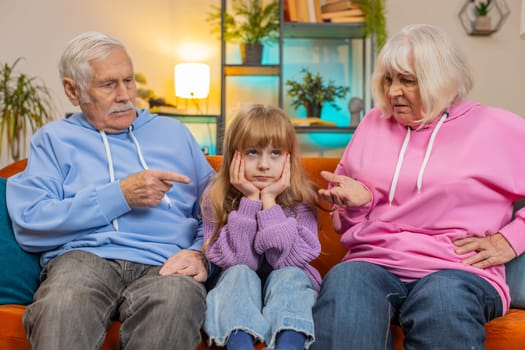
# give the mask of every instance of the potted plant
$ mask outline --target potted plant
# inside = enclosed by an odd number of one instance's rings
[[[336,98],[344,98],[349,91],[351,87],[337,86],[331,81],[326,82],[319,73],[315,74],[315,75],[306,68],[301,68],[302,77],[301,81],[296,81],[288,80],[284,83],[288,86],[287,95],[293,98],[292,105],[295,109],[304,106],[307,112],[307,117],[315,117],[320,118],[322,108],[325,102],[329,102],[335,109],[340,110],[341,108],[336,104],[334,102]]]
[[[368,35],[374,34],[375,42],[375,47],[376,51],[380,50],[386,41],[387,37],[386,22],[384,12],[384,7],[383,0],[353,0],[352,3],[356,6],[362,11],[365,18],[365,36],[370,36]]]
[[[492,1],[493,0],[481,1],[477,3],[475,0],[470,0],[473,4],[474,18],[472,22],[472,32],[489,32],[493,31],[491,18],[489,14],[490,9]]]
[[[51,119],[55,109],[50,92],[43,82],[39,81],[36,77],[31,77],[25,74],[15,72],[15,67],[22,58],[18,58],[11,64],[4,63],[0,67],[0,153],[2,153],[2,147],[5,143],[13,160],[17,160],[24,155],[25,147],[29,131],[33,132]]]
[[[278,41],[280,24],[280,7],[279,0],[273,0],[265,5],[262,0],[232,0],[232,13],[224,12],[223,35],[224,42],[237,43],[241,44],[241,56],[243,64],[255,65],[261,63],[263,44],[270,44]],[[210,13],[207,20],[214,25],[212,33],[221,33],[221,28],[222,12],[220,7],[212,5],[214,11]]]

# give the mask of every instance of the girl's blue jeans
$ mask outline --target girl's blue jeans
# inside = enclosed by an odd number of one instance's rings
[[[272,271],[263,283],[255,271],[244,265],[237,265],[227,269],[223,272],[216,285],[208,294],[206,316],[204,327],[210,345],[214,342],[220,346],[224,346],[232,332],[241,330],[253,336],[256,341],[265,342],[269,348],[274,348],[278,332],[285,330],[293,330],[304,334],[307,339],[305,348],[309,347],[314,339],[314,328],[312,310],[317,294],[310,280],[302,270],[296,267],[288,267]]]
[[[502,315],[502,306],[501,299],[495,288],[482,278],[471,273],[458,270],[441,270],[411,283],[405,283],[382,267],[367,262],[343,262],[333,267],[325,277],[318,300],[313,310],[316,330],[316,341],[312,348],[317,350],[344,349],[394,349],[389,324],[400,324],[405,334],[404,346],[406,350],[441,350],[484,349],[485,333],[484,324],[494,318]]]

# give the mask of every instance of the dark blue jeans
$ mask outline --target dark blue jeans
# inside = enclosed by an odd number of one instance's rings
[[[105,260],[93,254],[81,251],[72,251],[55,258],[45,268],[42,273],[43,282],[35,294],[33,304],[29,305],[24,316],[25,330],[33,350],[69,350],[96,349],[100,348],[104,340],[107,328],[114,318],[123,322],[120,331],[119,348],[128,350],[133,349],[195,349],[200,341],[200,329],[204,321],[206,292],[204,286],[189,277],[180,275],[159,276],[158,272],[161,267],[134,263],[121,260]]]
[[[365,349],[371,350],[392,349],[393,345],[390,324],[400,324],[405,334],[405,350],[439,350],[484,349],[485,334],[484,323],[503,314],[500,295],[487,281],[471,273],[457,270],[445,270],[433,273],[412,283],[405,283],[382,267],[364,262],[344,262],[333,267],[325,277],[318,300],[313,309],[316,334],[316,341],[311,348],[316,350]]]

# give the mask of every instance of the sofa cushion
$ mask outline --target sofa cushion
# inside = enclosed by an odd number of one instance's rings
[[[21,249],[15,240],[10,219],[8,215],[5,199],[6,179],[0,177],[0,304],[17,304],[26,305],[32,302],[33,295],[38,285],[38,279],[41,268],[39,264],[39,255],[27,253]]]

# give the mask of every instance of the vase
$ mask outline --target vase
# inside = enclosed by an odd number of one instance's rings
[[[472,33],[489,33],[494,32],[494,28],[492,25],[492,21],[491,16],[488,15],[484,16],[479,16],[474,19],[471,24],[471,29]]]
[[[260,65],[262,60],[262,55],[263,45],[258,43],[252,44],[248,43],[240,44],[240,48],[242,64],[247,65]]]
[[[320,118],[321,116],[322,104],[320,103],[311,103],[307,101],[303,103],[307,112],[307,117],[311,117]]]

